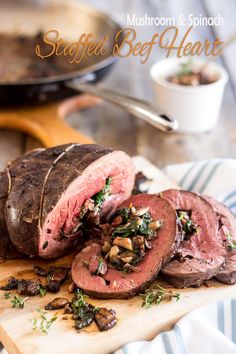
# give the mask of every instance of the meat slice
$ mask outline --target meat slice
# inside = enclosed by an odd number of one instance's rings
[[[55,258],[63,254],[77,242],[78,235],[74,230],[80,222],[79,218],[82,205],[87,200],[102,190],[108,177],[111,177],[110,194],[103,204],[101,214],[106,217],[125,200],[130,196],[134,182],[134,169],[131,158],[122,151],[115,151],[95,145],[69,144],[48,149],[37,150],[33,155],[26,154],[22,159],[14,161],[9,168],[10,188],[5,213],[7,229],[12,243],[21,253],[46,258]]]
[[[206,280],[210,279],[218,273],[225,259],[226,252],[219,234],[218,219],[216,214],[210,203],[197,194],[181,190],[170,189],[161,193],[161,197],[165,199],[177,210],[190,212],[192,222],[197,226],[197,230],[191,235],[186,236],[181,243],[177,253],[175,259],[162,268],[163,273],[171,284],[180,288],[191,286],[199,286]]]
[[[220,234],[222,238],[224,246],[225,246],[227,253],[224,265],[222,267],[215,277],[220,281],[227,284],[231,285],[236,283],[236,218],[226,206],[213,198],[208,196],[203,196],[213,207],[218,216],[220,224],[220,229],[221,233]]]
[[[155,195],[146,195],[142,194],[133,196],[124,203],[121,207],[130,207],[131,203],[133,207],[137,209],[149,207],[149,212],[153,220],[162,220],[162,226],[157,232],[156,236],[152,242],[152,248],[147,251],[144,257],[137,265],[138,271],[125,273],[124,271],[113,268],[108,268],[106,274],[101,276],[90,272],[88,265],[95,256],[100,257],[102,252],[102,246],[97,243],[92,243],[81,251],[74,260],[72,266],[72,278],[74,283],[88,294],[98,298],[128,298],[142,291],[154,280],[155,280],[162,265],[169,261],[175,252],[178,245],[178,231],[176,213],[167,201]]]

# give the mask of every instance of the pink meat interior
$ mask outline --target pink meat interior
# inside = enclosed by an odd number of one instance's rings
[[[223,225],[222,231],[223,235],[222,239],[227,242],[227,236],[229,233],[233,241],[236,241],[236,219],[235,217],[227,207],[213,198],[209,196],[204,196],[205,199],[212,205],[214,209],[221,219],[221,221]]]
[[[82,250],[76,257],[72,265],[72,278],[76,285],[86,291],[94,292],[102,294],[105,293],[110,293],[129,292],[143,284],[154,277],[160,268],[163,260],[169,254],[175,240],[176,234],[176,216],[169,204],[164,200],[155,196],[146,195],[142,196],[135,196],[131,198],[133,206],[140,208],[150,206],[150,214],[153,220],[163,220],[163,226],[158,232],[157,236],[153,241],[151,250],[147,251],[145,256],[141,262],[136,265],[140,268],[140,272],[132,272],[125,274],[120,270],[108,268],[107,272],[103,277],[91,274],[85,264],[86,260],[89,262],[92,256],[101,254],[101,246],[95,243]],[[129,203],[125,203],[124,206],[128,206]]]
[[[70,234],[77,222],[75,217],[80,214],[81,207],[85,201],[101,191],[105,184],[108,177],[111,177],[110,195],[104,203],[102,210],[103,214],[109,213],[114,210],[125,200],[130,196],[134,182],[134,167],[132,161],[129,156],[122,152],[117,151],[106,155],[95,161],[84,170],[82,174],[73,181],[62,195],[52,211],[48,214],[46,219],[40,232],[39,256],[46,258],[51,254],[55,254],[55,257],[68,247],[74,242],[74,237],[60,239],[59,235],[62,228],[66,234]],[[46,242],[48,242],[47,248],[42,249]]]
[[[196,194],[180,190],[168,190],[161,193],[162,197],[169,201],[176,210],[180,210],[191,211],[191,219],[198,227],[198,231],[189,238],[181,243],[178,252],[184,257],[189,255],[197,259],[207,258],[209,259],[225,255],[225,250],[221,242],[218,237],[218,219],[211,205]]]

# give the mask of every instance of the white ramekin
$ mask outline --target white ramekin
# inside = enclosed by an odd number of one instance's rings
[[[166,78],[179,71],[179,64],[186,59],[173,58],[169,58],[158,62],[151,67],[150,74],[155,84],[156,96],[156,104],[168,115],[178,121],[179,125],[179,132],[186,133],[199,133],[211,131],[217,123],[225,86],[228,80],[228,75],[224,68],[214,62],[207,62],[208,67],[215,72],[218,78],[216,82],[207,85],[191,86],[186,86],[174,84],[167,81]],[[194,65],[199,65],[205,63],[207,63],[199,60],[194,60]]]

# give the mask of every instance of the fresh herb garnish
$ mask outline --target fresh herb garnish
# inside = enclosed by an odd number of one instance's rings
[[[95,208],[100,209],[107,196],[109,195],[109,193],[111,182],[112,181],[111,177],[108,177],[106,180],[105,186],[103,187],[101,191],[95,194],[92,198],[93,199],[95,204]]]
[[[14,295],[13,299],[11,301],[12,307],[15,308],[23,309],[26,301],[28,300],[28,297],[24,298],[22,298],[16,295]]]
[[[178,76],[180,76],[192,74],[193,70],[193,61],[191,57],[190,56],[189,60],[185,61],[180,64],[180,70],[178,74]]]
[[[9,299],[12,295],[13,294],[7,292],[3,294],[3,295],[5,299]]]
[[[72,300],[71,307],[73,311],[75,320],[75,328],[79,330],[90,325],[92,322],[94,318],[94,313],[99,309],[87,303],[86,299],[89,297],[82,292],[83,291],[77,290],[76,294]]]
[[[177,302],[180,298],[180,294],[178,293],[174,293],[171,291],[164,288],[159,285],[157,285],[151,290],[147,290],[144,294],[140,294],[140,295],[143,299],[142,307],[150,308],[153,305],[157,305],[161,303],[162,301],[166,300],[170,300],[173,298],[175,298]]]
[[[228,247],[232,249],[236,249],[236,241],[233,241],[233,239],[231,233],[228,232],[227,234],[228,246]]]
[[[40,291],[40,295],[41,297],[45,297],[45,296],[47,292],[47,290],[45,288],[41,287],[40,286],[40,290],[38,291]]]
[[[76,314],[81,307],[85,307],[87,304],[86,298],[87,300],[88,296],[81,291],[79,290],[78,289],[72,301],[71,307],[72,307],[74,313]]]
[[[55,315],[52,317],[48,318],[47,316],[47,312],[39,308],[36,308],[37,313],[38,311],[39,317],[35,318],[29,321],[33,324],[33,330],[38,330],[43,334],[48,334],[48,332],[52,325],[57,319],[57,316]]]

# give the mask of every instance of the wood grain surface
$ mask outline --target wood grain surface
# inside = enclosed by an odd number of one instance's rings
[[[114,328],[106,332],[99,332],[95,324],[78,332],[73,328],[74,322],[69,315],[67,320],[63,320],[63,310],[47,312],[51,316],[57,312],[57,318],[50,330],[48,335],[44,335],[34,330],[31,322],[37,315],[36,308],[39,307],[43,308],[47,303],[58,295],[52,294],[48,294],[43,298],[39,296],[32,297],[27,300],[23,309],[15,309],[11,307],[11,299],[4,299],[3,292],[0,290],[0,339],[7,351],[11,354],[49,354],[53,352],[59,354],[63,354],[67,353],[74,354],[80,353],[87,354],[107,354],[117,349],[126,343],[132,341],[152,338],[161,331],[170,329],[183,315],[194,309],[217,300],[235,296],[236,285],[232,286],[223,285],[218,282],[209,282],[210,287],[202,287],[198,289],[172,290],[177,291],[181,294],[179,301],[164,302],[157,306],[154,306],[149,309],[142,307],[142,299],[138,296],[129,300],[95,300],[89,299],[89,302],[96,306],[102,307],[113,308],[117,312],[118,323]],[[35,278],[32,268],[32,260],[20,260],[18,261],[10,261],[0,264],[1,278],[0,285],[4,284],[10,275],[22,278]],[[71,299],[73,295],[68,293],[68,286],[71,282],[68,280],[63,287],[60,293],[61,296]],[[69,265],[73,257],[68,256],[50,264],[63,265]],[[34,263],[47,267],[50,263],[41,261],[34,261]],[[159,284],[165,285],[165,282],[159,280]]]

